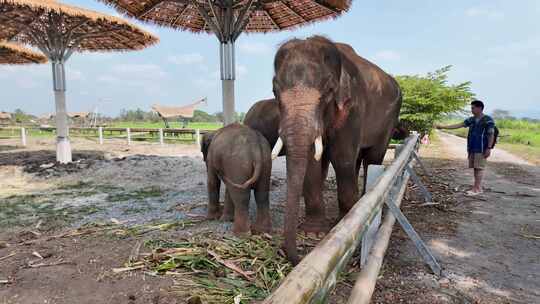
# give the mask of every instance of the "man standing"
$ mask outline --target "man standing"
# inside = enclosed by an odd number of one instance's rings
[[[482,181],[487,158],[491,155],[491,150],[494,145],[495,135],[494,137],[495,127],[494,121],[490,116],[483,114],[484,106],[483,101],[475,100],[471,104],[471,111],[473,116],[464,120],[463,122],[458,124],[445,126],[441,125],[436,125],[436,129],[456,129],[464,127],[468,127],[469,128],[467,140],[467,145],[469,168],[474,168],[474,187],[466,194],[475,195],[482,193]]]

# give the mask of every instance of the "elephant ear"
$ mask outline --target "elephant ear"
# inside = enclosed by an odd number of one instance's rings
[[[203,159],[206,163],[208,152],[209,147],[214,136],[214,133],[210,132],[203,135],[201,145],[201,151],[203,154]]]
[[[351,85],[351,77],[350,75],[343,64],[342,64],[340,76],[339,87],[337,99],[336,103],[339,110],[340,110],[341,112],[351,99],[352,98]]]

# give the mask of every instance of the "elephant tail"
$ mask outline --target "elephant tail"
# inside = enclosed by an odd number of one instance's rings
[[[225,176],[222,176],[222,179],[225,183],[234,187],[242,189],[246,189],[250,187],[251,185],[257,181],[260,175],[261,171],[261,166],[260,162],[256,162],[253,167],[254,168],[252,177],[242,184],[239,184],[235,183],[229,179]]]

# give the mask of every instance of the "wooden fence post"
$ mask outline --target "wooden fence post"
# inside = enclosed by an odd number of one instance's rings
[[[99,144],[102,145],[103,145],[103,129],[102,127],[98,127],[98,128]]]
[[[23,146],[26,146],[27,145],[26,136],[26,131],[24,127],[21,127],[21,141]]]
[[[197,145],[200,149],[201,146],[201,142],[200,129],[196,129],[196,139]]]
[[[126,128],[127,136],[127,141],[128,145],[131,145],[131,133],[130,128]]]
[[[161,127],[159,130],[159,135],[160,145],[163,146],[164,144],[164,135],[163,130]]]

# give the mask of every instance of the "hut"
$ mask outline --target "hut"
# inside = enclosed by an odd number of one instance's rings
[[[152,110],[156,112],[163,120],[166,128],[170,128],[169,121],[167,120],[177,118],[182,122],[182,128],[186,128],[188,123],[194,116],[194,112],[199,105],[206,104],[207,99],[203,97],[203,99],[191,104],[183,106],[166,106],[155,104],[152,106]]]
[[[7,125],[11,122],[12,116],[10,113],[6,112],[0,112],[0,125]]]

